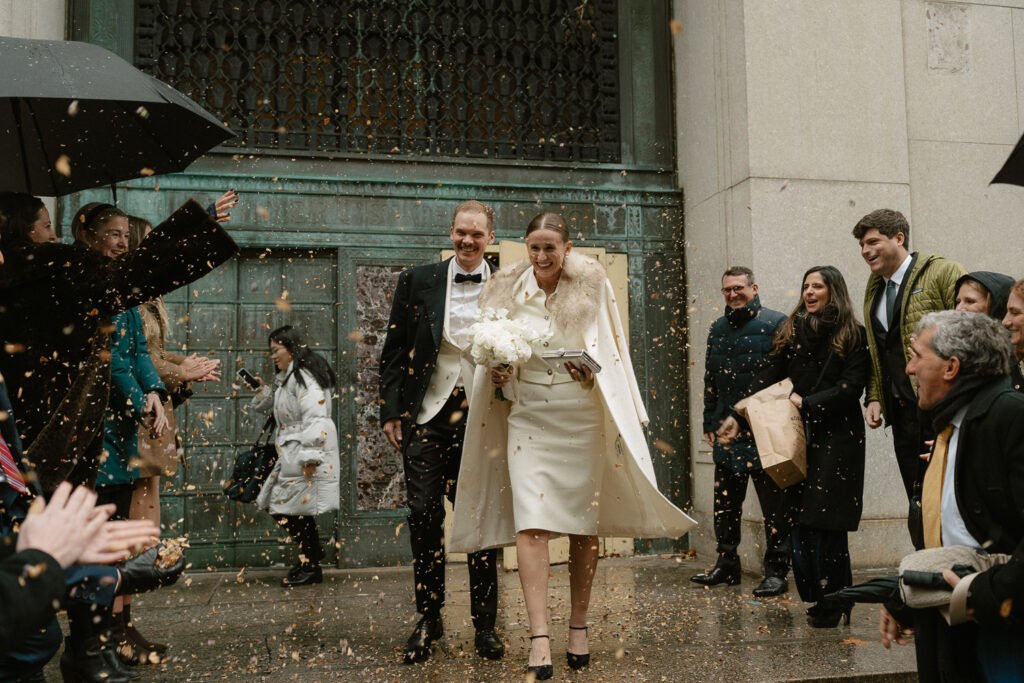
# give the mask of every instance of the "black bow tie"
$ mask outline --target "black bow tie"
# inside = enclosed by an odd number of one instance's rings
[[[470,275],[460,273],[456,273],[453,281],[457,284],[467,282],[471,282],[479,284],[482,282],[482,274],[479,273]]]

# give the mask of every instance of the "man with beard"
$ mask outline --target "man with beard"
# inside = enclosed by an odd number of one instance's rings
[[[980,313],[957,312],[932,313],[922,318],[915,331],[907,373],[917,379],[920,408],[933,414],[932,426],[938,435],[929,460],[922,493],[922,532],[927,548],[962,546],[1011,556],[1008,562],[959,579],[950,569],[942,573],[953,588],[948,621],[934,608],[912,612],[919,677],[923,681],[1017,680],[1024,669],[1024,510],[1024,396],[1013,389],[1008,376],[1011,352],[1008,336],[998,322]],[[905,643],[910,631],[883,608],[880,629],[883,646]]]
[[[716,433],[736,402],[748,395],[753,380],[771,349],[776,330],[786,316],[781,313],[761,306],[752,270],[745,267],[731,267],[722,276],[722,290],[727,312],[713,324],[709,333],[704,382],[704,440],[712,448],[715,465],[714,523],[718,556],[715,566],[710,570],[691,577],[691,581],[708,586],[722,584],[735,585],[740,582],[741,568],[738,547],[740,543],[742,508],[749,480],[753,480],[764,518],[766,539],[764,559],[764,580],[752,591],[757,598],[778,595],[787,591],[791,548],[791,533],[795,508],[793,497],[781,488],[763,471],[751,431],[747,428],[727,445],[717,440]]]
[[[405,646],[404,662],[410,664],[429,658],[432,644],[444,634],[441,616],[445,593],[444,496],[454,503],[468,406],[466,390],[472,386],[473,364],[469,352],[468,330],[476,315],[478,297],[494,266],[484,259],[485,247],[494,240],[493,209],[478,201],[466,201],[458,206],[449,232],[456,256],[443,262],[414,267],[400,274],[380,362],[381,426],[390,444],[402,452],[410,512],[408,520],[414,561],[416,605],[421,618]],[[475,649],[481,657],[500,660],[505,648],[494,629],[497,609],[497,550],[491,549],[468,555],[472,620],[476,630]]]

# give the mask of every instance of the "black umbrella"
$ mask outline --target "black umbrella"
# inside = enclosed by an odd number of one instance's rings
[[[142,176],[181,171],[198,156],[235,135],[214,116],[175,89],[140,71],[114,54],[98,46],[81,42],[19,39],[0,37],[0,157],[6,161],[0,169],[0,189],[44,196],[57,196]]]
[[[934,591],[953,591],[952,587],[946,580],[941,572],[903,570],[901,576],[876,578],[855,586],[847,587],[824,597],[829,598],[869,603],[902,602],[903,598],[900,588],[900,581],[906,586]],[[960,579],[979,570],[975,567],[967,564],[953,564],[951,569]]]
[[[1003,166],[990,183],[997,183],[1012,184],[1024,186],[1024,136],[1019,141]]]
[[[825,596],[826,598],[847,601],[866,603],[876,603],[897,602],[901,601],[899,587],[899,576],[872,579],[864,583],[847,587]]]

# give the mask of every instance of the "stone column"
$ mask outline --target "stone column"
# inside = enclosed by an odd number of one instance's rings
[[[860,217],[877,207],[902,210],[910,219],[913,248],[945,254],[981,269],[983,252],[949,228],[951,211],[966,225],[980,202],[986,218],[1006,207],[992,205],[984,187],[1017,137],[1017,90],[1013,78],[989,81],[1013,64],[1011,10],[940,3],[939,12],[953,23],[973,14],[975,73],[941,85],[927,79],[942,79],[928,63],[937,59],[926,44],[936,24],[933,3],[884,0],[675,0],[674,29],[679,177],[685,192],[685,224],[691,370],[690,396],[695,510],[702,525],[690,540],[708,564],[715,558],[712,516],[713,469],[709,449],[700,441],[705,344],[708,325],[724,311],[719,290],[721,273],[730,265],[748,265],[755,271],[763,304],[788,314],[797,303],[802,273],[813,265],[832,264],[843,272],[859,310],[868,273],[851,230]],[[887,433],[869,431],[864,515],[860,530],[850,538],[854,566],[892,566],[910,547],[904,520],[907,505]],[[744,514],[744,566],[760,572],[763,537],[758,506],[751,486]],[[980,133],[984,139],[966,150],[937,139]],[[1003,66],[993,71],[978,64],[983,56]],[[1023,189],[1016,189],[1017,217]],[[1009,232],[1012,220],[1004,218],[1002,230]]]
[[[59,40],[65,38],[66,0],[0,0],[0,35],[14,37],[52,39]]]

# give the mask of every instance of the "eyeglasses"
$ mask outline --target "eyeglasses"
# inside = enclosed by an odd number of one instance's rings
[[[721,291],[723,295],[736,294],[748,288],[751,285],[742,285],[744,286],[722,287]]]

